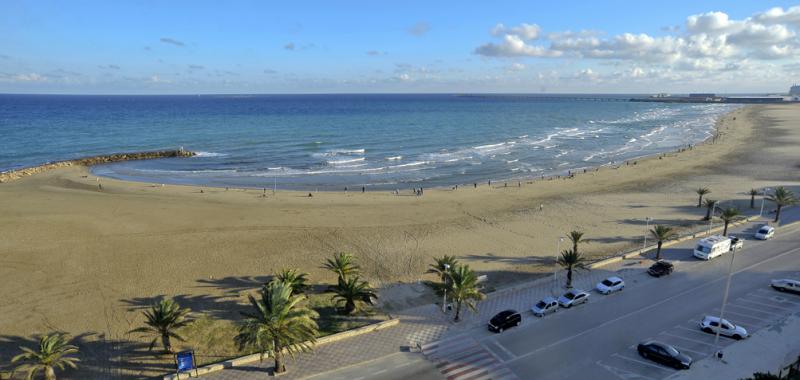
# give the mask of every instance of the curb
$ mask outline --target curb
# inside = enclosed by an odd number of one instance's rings
[[[180,380],[203,375],[210,373],[238,367],[255,362],[261,361],[261,354],[257,353],[199,367],[194,371],[177,374],[169,374],[163,376],[163,380]],[[395,326],[401,322],[396,317],[391,319],[373,324],[334,334],[319,338],[315,345],[322,345],[388,328]],[[270,358],[266,354],[264,358]]]

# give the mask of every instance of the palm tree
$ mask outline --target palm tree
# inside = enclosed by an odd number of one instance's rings
[[[176,330],[182,327],[189,325],[193,320],[185,318],[190,311],[190,309],[180,309],[180,305],[171,299],[163,299],[157,304],[152,306],[151,309],[143,312],[146,318],[145,323],[147,325],[130,331],[147,335],[152,335],[153,339],[148,347],[151,351],[160,337],[163,346],[166,353],[174,353],[171,343],[171,338],[175,338],[181,341],[185,341],[185,339],[177,334]]]
[[[449,271],[450,283],[448,287],[448,291],[452,299],[456,304],[456,311],[454,321],[457,322],[460,320],[460,313],[462,306],[467,306],[471,311],[476,311],[476,302],[483,299],[484,295],[481,291],[477,275],[474,271],[470,269],[468,265],[458,265]]]
[[[753,209],[755,208],[755,196],[759,194],[758,190],[754,189],[750,189],[749,194],[751,196],[750,203],[750,208]]]
[[[710,220],[712,217],[712,211],[715,207],[717,200],[710,199],[706,199],[704,203],[704,205],[707,209],[706,215],[704,219],[705,220]]]
[[[350,254],[342,252],[334,255],[333,259],[327,259],[327,261],[323,267],[337,274],[337,275],[340,280],[346,280],[351,275],[358,275],[360,268],[355,262],[354,256]]]
[[[656,260],[660,260],[661,256],[660,257],[663,242],[672,238],[676,236],[676,234],[671,227],[661,225],[657,225],[650,231],[652,235],[657,241],[657,247]]]
[[[787,189],[783,186],[775,187],[774,193],[766,196],[766,198],[770,201],[775,203],[777,207],[776,215],[774,221],[774,222],[778,222],[780,218],[780,214],[783,206],[792,205],[798,203],[798,200],[792,191]]]
[[[70,355],[77,354],[79,350],[76,346],[68,344],[67,334],[61,333],[54,333],[50,335],[45,335],[40,337],[38,351],[27,347],[19,347],[24,352],[12,358],[12,363],[22,362],[17,370],[27,371],[27,379],[32,380],[39,371],[44,372],[45,380],[56,380],[55,368],[63,371],[66,367],[77,368],[76,362],[80,361],[79,359]]]
[[[277,280],[286,284],[291,287],[293,294],[300,294],[305,292],[309,287],[307,283],[307,273],[299,273],[297,269],[284,269],[275,276]]]
[[[557,261],[558,264],[567,270],[567,288],[571,288],[572,284],[573,270],[577,270],[581,269],[590,270],[586,264],[586,258],[579,253],[571,249],[567,249],[562,251],[560,256]]]
[[[241,351],[249,346],[258,350],[262,361],[265,355],[274,355],[274,373],[282,373],[286,371],[283,357],[284,351],[294,358],[295,353],[310,351],[315,343],[318,332],[318,326],[315,320],[319,316],[317,312],[301,304],[306,298],[304,294],[293,295],[291,286],[279,281],[272,281],[261,289],[259,298],[249,295],[249,301],[252,307],[251,311],[241,313],[245,318],[239,326],[239,333],[234,339]]]
[[[740,211],[734,207],[731,207],[724,209],[720,215],[720,217],[724,222],[724,227],[723,236],[727,236],[727,232],[729,223],[733,221],[741,215]]]
[[[430,264],[429,268],[425,273],[431,273],[436,274],[444,283],[448,276],[449,268],[454,268],[458,263],[457,259],[453,256],[445,255],[441,257],[434,258],[434,263]]]
[[[582,241],[583,240],[581,240],[584,234],[585,233],[577,230],[573,230],[568,234],[568,238],[570,239],[573,244],[573,251],[577,253],[578,251],[578,243]]]
[[[337,285],[329,287],[328,291],[333,292],[335,296],[331,297],[336,301],[337,306],[344,304],[342,311],[345,314],[351,314],[359,308],[358,306],[363,303],[372,304],[373,300],[379,298],[367,281],[362,281],[359,277],[355,276],[345,280],[340,278]]]
[[[708,194],[711,193],[710,189],[703,187],[702,187],[695,190],[699,197],[697,207],[699,208],[702,206],[703,196]]]

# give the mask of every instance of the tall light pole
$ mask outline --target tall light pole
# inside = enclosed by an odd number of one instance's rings
[[[446,308],[446,299],[447,283],[448,273],[450,268],[450,264],[444,264],[445,273],[444,280],[444,289],[443,298],[442,309],[443,313],[446,313],[447,309]]]
[[[709,214],[709,227],[708,231],[707,236],[710,236],[713,222],[713,219],[717,205],[720,202],[714,202],[712,206],[711,212]]]
[[[760,210],[759,217],[762,217],[763,215],[764,205],[766,196],[768,191],[772,189],[768,188],[764,188],[762,194],[761,206]]]
[[[718,345],[724,313],[727,302],[733,271],[734,259],[736,250],[731,251],[731,257],[725,290],[724,292],[722,304],[719,316],[719,325],[715,337],[714,346],[718,348]],[[719,347],[719,352],[721,352],[721,347]]]
[[[651,219],[653,218],[647,217],[645,218],[646,222],[646,228],[644,233],[643,250],[646,249],[647,237],[649,230],[649,221],[653,220]]]
[[[556,289],[557,289],[558,285],[557,275],[558,269],[558,260],[560,253],[560,245],[564,240],[563,236],[558,239],[557,246],[557,250],[555,258],[556,258],[556,265],[554,269],[554,281]]]

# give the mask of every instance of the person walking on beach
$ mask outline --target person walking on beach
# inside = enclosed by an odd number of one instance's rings
[[[365,186],[362,186],[362,193],[365,193]]]

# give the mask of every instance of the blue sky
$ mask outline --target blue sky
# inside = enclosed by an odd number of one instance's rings
[[[0,9],[0,93],[151,94],[206,93],[469,92],[677,92],[700,91],[727,92],[779,92],[800,79],[800,7],[797,3],[761,1],[671,1],[667,2],[599,1],[543,2],[525,1],[411,1],[395,2],[361,1],[278,2],[250,1],[27,1],[5,0]]]

